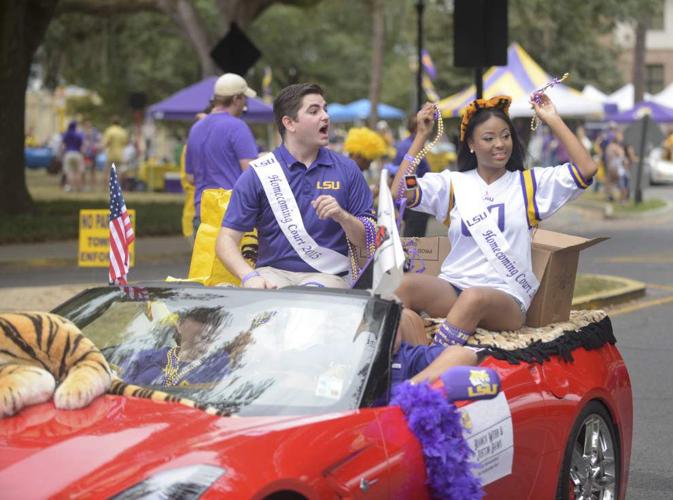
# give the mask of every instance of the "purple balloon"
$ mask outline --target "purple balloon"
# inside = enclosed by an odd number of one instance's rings
[[[489,368],[466,366],[457,366],[447,369],[440,377],[442,381],[447,395],[447,399],[451,401],[462,400],[472,400],[489,399],[495,397],[501,390],[499,374],[494,370]]]

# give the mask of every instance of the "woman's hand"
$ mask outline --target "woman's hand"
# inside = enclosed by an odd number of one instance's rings
[[[556,108],[550,98],[544,93],[532,94],[529,101],[537,116],[548,125],[550,120],[553,120],[560,117]]]
[[[417,126],[417,134],[423,137],[428,138],[433,130],[435,117],[436,107],[434,104],[427,102],[419,111],[416,116]]]

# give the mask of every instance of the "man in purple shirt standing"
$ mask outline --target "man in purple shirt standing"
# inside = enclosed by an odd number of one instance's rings
[[[313,285],[345,288],[349,285],[344,278],[353,265],[348,256],[361,247],[368,254],[373,251],[375,232],[372,196],[364,178],[353,160],[327,149],[329,122],[323,90],[318,85],[305,83],[291,85],[280,92],[274,102],[275,121],[284,143],[272,152],[252,162],[236,183],[216,246],[217,255],[232,273],[240,277],[242,286],[253,288],[273,288],[292,285]],[[249,231],[257,227],[259,242],[257,266],[255,270],[243,259],[238,244],[244,232]]]
[[[84,138],[82,133],[77,130],[77,122],[74,120],[69,123],[67,131],[62,135],[63,159],[63,167],[66,177],[66,183],[64,187],[66,191],[72,190],[77,191],[81,191],[83,186],[84,160],[82,149]]]
[[[246,82],[241,76],[231,73],[227,73],[218,78],[214,87],[213,108],[210,114],[194,124],[190,131],[187,143],[185,172],[195,185],[194,202],[195,211],[194,226],[195,233],[200,223],[200,204],[203,190],[213,188],[232,189],[238,178],[247,167],[250,161],[257,157],[258,151],[253,135],[246,123],[240,117],[245,109],[248,97],[254,97],[257,93],[248,87]]]

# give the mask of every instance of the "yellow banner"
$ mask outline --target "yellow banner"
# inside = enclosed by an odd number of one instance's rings
[[[79,214],[79,234],[78,267],[109,267],[109,210],[105,209],[82,209]],[[130,266],[133,267],[135,259],[135,241],[129,246]],[[135,210],[127,209],[134,232],[135,234]]]

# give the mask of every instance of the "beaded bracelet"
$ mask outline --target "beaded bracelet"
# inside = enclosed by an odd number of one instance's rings
[[[257,270],[253,270],[245,275],[241,278],[241,285],[244,285],[248,280],[253,278],[254,277],[259,277],[260,275]]]

